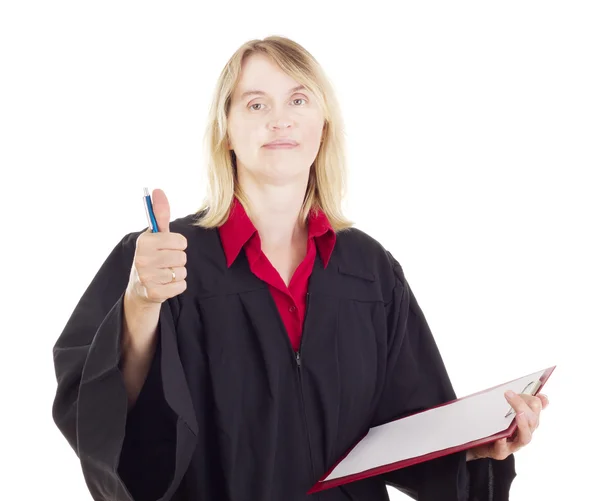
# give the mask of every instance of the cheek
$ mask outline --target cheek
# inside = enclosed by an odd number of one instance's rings
[[[323,128],[323,120],[314,120],[306,126],[304,136],[304,141],[306,145],[310,145],[311,148],[318,150],[322,136]]]
[[[303,133],[302,135],[305,141],[306,142],[310,142],[311,144],[315,142],[320,142],[323,129],[323,119],[320,115],[316,115],[311,117],[306,117],[306,119],[302,125]]]
[[[238,120],[229,124],[229,134],[231,139],[232,147],[237,150],[242,151],[248,148],[252,142],[256,133],[256,128],[255,124],[250,123],[247,121]]]

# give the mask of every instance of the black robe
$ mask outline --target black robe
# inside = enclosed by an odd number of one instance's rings
[[[375,501],[388,499],[386,483],[421,501],[506,500],[515,473],[513,455],[503,461],[486,459],[467,462],[465,451],[307,496],[306,492],[370,427],[456,398],[436,343],[398,262],[375,240],[357,228],[339,232],[329,264],[325,269],[318,253],[310,280],[307,310],[299,355],[295,353],[266,283],[252,274],[243,251],[228,270],[218,231],[191,226],[194,214],[171,222],[170,229],[187,237],[187,291],[161,304],[156,353],[147,378],[135,406],[127,412],[127,396],[120,367],[123,303],[139,231],[126,235],[112,251],[81,298],[53,349],[58,386],[52,412],[56,424],[78,455],[87,485],[94,500],[113,501],[213,501]]]

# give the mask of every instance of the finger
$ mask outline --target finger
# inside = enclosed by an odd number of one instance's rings
[[[538,396],[542,402],[542,409],[545,409],[549,404],[549,400],[547,396],[543,394],[539,394]]]
[[[163,249],[160,253],[157,262],[157,267],[162,268],[174,267],[179,266],[185,266],[187,262],[187,255],[184,251],[167,249]],[[176,236],[178,234],[171,234],[172,236]]]
[[[537,399],[537,397],[533,397],[529,395],[523,394],[518,395],[513,392],[508,391],[505,393],[505,397],[512,407],[517,414],[521,412],[526,412],[524,413],[535,415],[535,412],[531,408],[526,400],[527,399]]]
[[[164,272],[166,277],[161,283],[164,285],[187,279],[187,269],[184,267],[171,267],[165,269]]]
[[[517,434],[516,438],[514,442],[510,443],[509,448],[512,454],[517,451],[524,446],[529,444],[532,439],[532,433],[530,428],[529,423],[524,413],[519,413],[517,416]]]
[[[537,429],[539,425],[540,416],[543,406],[542,402],[540,398],[536,396],[526,395],[520,395],[522,399],[526,402],[530,410],[525,412],[531,428],[533,430]]]
[[[162,189],[155,189],[152,193],[152,199],[153,209],[156,220],[158,226],[159,232],[169,232],[170,212],[170,206],[167,198]]]
[[[505,459],[510,453],[510,449],[508,439],[504,437],[504,439],[497,440],[494,444],[494,448],[493,455],[495,459]]]
[[[509,403],[516,413],[530,411],[529,407],[521,395],[518,395],[511,391],[507,391],[505,394],[505,398]]]
[[[158,242],[156,242],[156,250],[183,251],[187,248],[188,241],[186,237],[179,233],[174,233],[169,231],[166,237],[160,238]]]
[[[486,456],[493,459],[502,460],[506,459],[509,455],[513,453],[512,445],[508,438],[504,438],[494,442],[492,447],[490,447],[490,451]]]
[[[162,290],[159,291],[155,288],[150,289],[146,289],[145,293],[147,298],[151,300],[164,300],[179,295],[187,289],[187,280],[179,280],[179,281],[162,284]]]
[[[519,395],[526,403],[530,409],[538,415],[539,415],[543,407],[542,401],[539,396],[535,396],[524,394]]]

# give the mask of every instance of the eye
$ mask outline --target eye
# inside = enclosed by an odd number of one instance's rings
[[[258,111],[259,109],[253,107],[262,105],[262,103],[255,103],[251,105],[248,107],[255,111]]]
[[[306,99],[302,98],[297,98],[292,101],[306,101]]]

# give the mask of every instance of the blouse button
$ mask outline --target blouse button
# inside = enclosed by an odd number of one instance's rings
[[[292,313],[296,311],[296,306],[293,305],[289,307],[289,312],[293,312]]]

